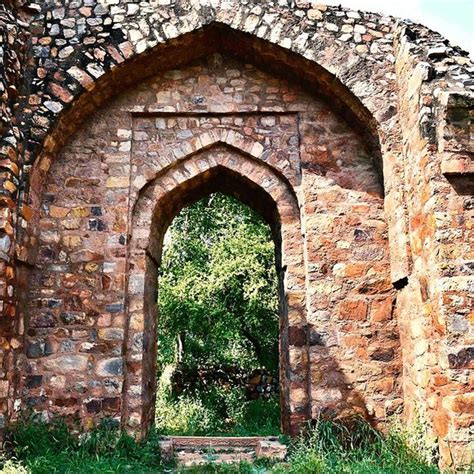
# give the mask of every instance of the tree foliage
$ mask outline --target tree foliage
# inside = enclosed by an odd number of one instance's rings
[[[275,251],[270,228],[256,213],[239,201],[227,195],[215,193],[184,209],[174,220],[166,235],[159,281],[158,361],[161,366],[178,361],[188,364],[234,364],[249,368],[264,367],[276,371],[278,364],[278,286],[275,265]]]

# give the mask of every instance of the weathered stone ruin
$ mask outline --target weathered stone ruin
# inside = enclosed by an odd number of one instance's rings
[[[297,1],[177,0],[45,0],[41,1],[3,0],[0,6],[0,164],[1,168],[0,291],[0,426],[5,426],[27,410],[79,419],[86,428],[105,415],[118,418],[126,430],[145,434],[153,420],[157,275],[164,233],[174,216],[184,206],[216,190],[231,194],[261,213],[275,231],[280,279],[280,366],[282,425],[287,433],[296,434],[302,422],[322,416],[346,417],[358,412],[382,429],[389,416],[400,413],[408,423],[419,417],[437,442],[442,466],[467,465],[469,428],[473,421],[473,314],[474,168],[473,156],[474,70],[468,54],[425,27],[388,17]]]

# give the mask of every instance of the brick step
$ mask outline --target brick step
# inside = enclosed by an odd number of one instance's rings
[[[201,465],[211,463],[217,464],[228,463],[238,463],[243,461],[252,462],[257,458],[261,457],[282,460],[285,458],[287,450],[286,446],[279,442],[278,438],[274,437],[204,437],[182,436],[170,436],[161,438],[160,444],[161,454],[164,459],[168,459],[175,458],[179,467],[190,467],[194,465]]]

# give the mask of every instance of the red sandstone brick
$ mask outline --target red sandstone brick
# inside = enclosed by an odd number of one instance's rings
[[[381,300],[372,300],[370,304],[370,316],[372,322],[378,322],[387,321],[392,318],[393,304],[393,297],[392,297]]]
[[[436,434],[441,437],[443,437],[447,434],[450,421],[449,417],[443,409],[443,411],[439,410],[433,414],[433,422]]]
[[[365,300],[345,300],[338,305],[338,311],[339,319],[355,320],[362,321],[366,319],[368,306]]]

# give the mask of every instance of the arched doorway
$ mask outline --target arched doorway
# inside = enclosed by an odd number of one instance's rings
[[[127,364],[133,367],[133,361],[143,359],[142,367],[126,376],[124,394],[140,393],[140,401],[135,397],[127,395],[124,416],[125,424],[132,427],[135,422],[145,432],[152,422],[154,414],[156,347],[156,303],[158,268],[160,264],[164,234],[174,216],[185,206],[210,193],[219,191],[234,196],[260,213],[272,228],[276,244],[277,265],[279,269],[280,317],[280,344],[281,416],[283,429],[287,432],[296,432],[298,424],[308,415],[308,396],[292,395],[293,391],[307,393],[307,376],[308,366],[302,362],[307,361],[305,340],[289,341],[289,312],[291,313],[293,333],[298,324],[304,334],[304,307],[289,309],[288,300],[295,294],[304,294],[305,279],[301,271],[303,263],[303,249],[292,244],[301,232],[299,212],[294,194],[285,182],[269,167],[257,162],[234,148],[218,144],[188,157],[154,180],[142,192],[133,213],[134,222],[131,246],[129,301],[134,308],[139,308],[142,300],[144,306],[130,315],[131,324],[143,320],[143,330],[128,329],[127,344]],[[290,344],[294,351],[302,351],[297,364],[291,365]],[[147,227],[141,228],[140,223]]]
[[[251,208],[232,196],[216,191],[182,209],[169,226],[164,239],[158,280],[157,357],[157,387],[155,425],[157,432],[170,435],[276,436],[281,433],[279,394],[279,298],[274,236],[269,225]]]

